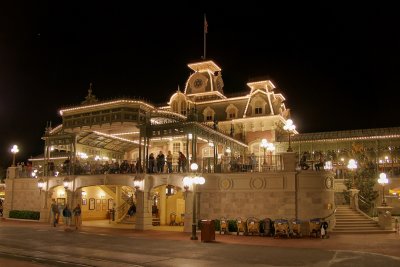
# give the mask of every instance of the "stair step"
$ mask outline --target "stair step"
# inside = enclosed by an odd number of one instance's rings
[[[365,229],[359,230],[337,230],[333,229],[331,232],[343,234],[365,234],[363,233],[374,234],[390,233],[394,233],[397,231],[393,230],[363,230]]]
[[[378,225],[378,224],[374,222],[370,222],[366,221],[367,222],[341,222],[334,224],[337,226],[345,226],[360,225]]]
[[[371,225],[359,226],[360,225],[356,226],[336,226],[336,224],[334,229],[355,229],[353,230],[362,229],[379,229],[379,226],[377,225],[373,226],[375,225],[369,226]]]

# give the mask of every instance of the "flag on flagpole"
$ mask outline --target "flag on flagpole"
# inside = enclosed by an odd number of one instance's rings
[[[206,15],[204,15],[204,33],[208,33],[208,24],[206,19]]]

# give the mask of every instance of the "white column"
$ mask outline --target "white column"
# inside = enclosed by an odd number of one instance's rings
[[[167,223],[167,198],[165,193],[166,191],[166,187],[164,184],[162,187],[161,185],[160,202],[160,208],[159,212],[160,220],[160,225],[166,225]]]
[[[136,214],[136,220],[135,229],[140,230],[144,230],[153,229],[152,221],[152,217],[151,202],[149,199],[149,192],[137,191],[136,194],[137,207]]]
[[[193,192],[189,191],[184,193],[185,195],[185,208],[184,227],[184,232],[191,233],[192,229],[193,208]]]

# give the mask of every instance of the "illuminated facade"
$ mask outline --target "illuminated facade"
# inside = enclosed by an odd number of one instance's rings
[[[165,106],[155,106],[140,100],[124,99],[101,102],[93,95],[91,85],[88,94],[82,105],[61,109],[62,124],[54,128],[47,127],[44,137],[44,155],[30,159],[32,168],[27,175],[36,178],[44,178],[43,188],[29,201],[31,210],[40,210],[42,220],[47,220],[50,199],[59,199],[73,206],[82,202],[84,220],[107,218],[110,209],[116,209],[116,221],[123,221],[132,203],[137,205],[136,228],[145,229],[157,224],[168,225],[183,224],[187,227],[192,211],[190,193],[184,191],[182,179],[191,162],[197,162],[207,181],[200,191],[202,195],[198,218],[217,218],[223,216],[237,217],[255,215],[277,217],[295,218],[322,217],[330,213],[334,205],[332,176],[330,172],[313,173],[296,170],[299,155],[303,151],[340,152],[351,143],[350,136],[341,136],[327,140],[316,134],[312,137],[293,131],[293,153],[286,153],[288,135],[282,128],[291,115],[284,103],[285,99],[281,93],[277,92],[274,84],[269,80],[248,83],[248,92],[241,96],[225,97],[221,68],[212,61],[204,61],[187,65],[192,71],[182,92],[178,87]],[[9,194],[16,194],[14,188],[23,187],[23,183],[35,183],[34,178],[26,181],[16,180],[7,188]],[[396,130],[390,141],[393,147],[398,147],[400,130]],[[6,209],[10,210],[22,207],[21,203],[8,202]],[[165,157],[160,170],[158,166],[157,156],[161,150]],[[232,203],[241,198],[241,204],[231,208],[223,207],[228,203]],[[247,198],[257,202],[264,202],[260,206],[244,203]],[[319,199],[322,204],[310,202],[310,198]],[[187,160],[179,160],[179,152],[183,153]],[[16,172],[10,176],[16,177],[20,174],[14,169],[9,169]],[[274,149],[263,145],[266,140]],[[168,161],[167,156],[170,150],[172,157]],[[174,193],[166,194],[173,187]],[[366,136],[360,135],[356,141]],[[221,198],[221,193],[225,193],[225,198]],[[275,209],[278,202],[281,208]],[[397,157],[391,160],[397,163]],[[150,159],[153,153],[155,160]],[[381,145],[387,146],[382,140]]]

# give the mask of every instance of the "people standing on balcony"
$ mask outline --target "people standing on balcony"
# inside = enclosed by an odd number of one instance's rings
[[[254,153],[251,153],[250,158],[249,156],[249,161],[251,172],[255,171],[256,169],[257,162],[256,157]]]
[[[172,151],[168,151],[167,156],[167,163],[168,173],[172,173],[172,166],[173,156],[171,152]]]
[[[229,171],[229,166],[230,158],[228,152],[224,152],[224,154],[221,158],[222,164],[222,172],[225,173]]]
[[[186,172],[186,160],[187,160],[185,156],[182,152],[179,151],[178,166],[178,171],[179,173],[182,168],[182,172]]]
[[[55,172],[55,166],[53,161],[50,161],[49,164],[49,174],[50,176],[54,176]]]
[[[155,165],[155,161],[154,154],[152,153],[150,153],[148,160],[149,168],[148,173],[153,173],[154,171]]]
[[[165,156],[162,151],[159,151],[159,155],[158,153],[156,160],[157,166],[157,172],[159,173],[163,173],[165,162]]]
[[[140,158],[137,158],[135,167],[136,171],[136,173],[142,173],[143,171],[141,163],[139,159]]]

